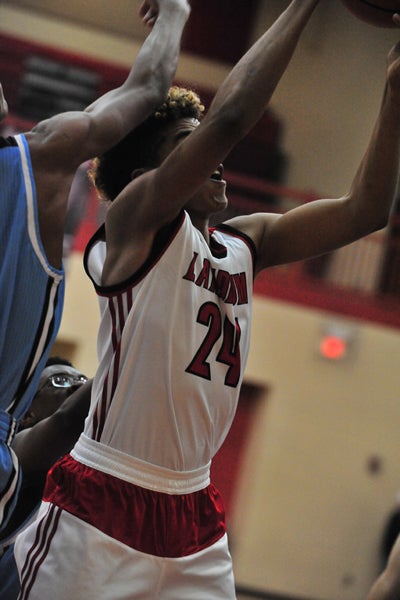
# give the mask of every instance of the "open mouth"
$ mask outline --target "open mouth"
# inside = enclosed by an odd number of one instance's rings
[[[221,164],[212,174],[210,178],[213,180],[218,181],[222,181],[223,175],[223,165]]]

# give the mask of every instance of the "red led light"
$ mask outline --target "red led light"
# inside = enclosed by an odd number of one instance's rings
[[[323,357],[332,360],[338,360],[344,357],[346,353],[347,348],[347,344],[345,340],[340,337],[332,335],[325,335],[322,339],[320,343],[320,352]]]

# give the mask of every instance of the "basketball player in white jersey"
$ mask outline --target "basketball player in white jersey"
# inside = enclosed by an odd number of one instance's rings
[[[56,597],[60,600],[96,599],[131,600],[224,600],[236,598],[226,532],[223,501],[209,478],[210,462],[222,443],[233,420],[249,346],[253,279],[262,269],[334,250],[386,224],[395,194],[399,168],[400,124],[400,48],[389,53],[385,95],[371,140],[348,194],[340,198],[317,200],[281,215],[259,213],[235,218],[211,228],[209,219],[228,206],[222,161],[236,143],[256,124],[280,79],[319,0],[293,0],[275,23],[246,53],[220,87],[205,118],[197,95],[185,89],[172,87],[165,103],[118,147],[102,157],[93,178],[110,202],[105,223],[88,244],[84,264],[99,296],[102,318],[99,334],[99,368],[94,379],[92,401],[84,432],[70,454],[55,466],[49,476],[38,521],[17,539],[16,554],[22,580],[21,600]],[[117,166],[126,173],[117,182],[113,174]]]

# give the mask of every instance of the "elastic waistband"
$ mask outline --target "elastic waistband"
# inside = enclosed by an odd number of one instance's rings
[[[0,442],[4,442],[9,445],[10,445],[13,438],[15,434],[17,426],[17,421],[8,413],[0,409]]]
[[[113,448],[104,445],[91,439],[82,433],[71,454],[74,459],[88,466],[144,488],[168,494],[186,494],[201,490],[210,484],[210,463],[198,469],[189,471],[176,471],[140,460]]]

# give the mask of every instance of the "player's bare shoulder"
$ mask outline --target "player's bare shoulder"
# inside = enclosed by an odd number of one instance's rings
[[[230,219],[224,222],[224,224],[228,225],[243,233],[252,239],[257,248],[259,247],[269,230],[281,215],[273,213],[253,213],[248,215],[241,215]]]

